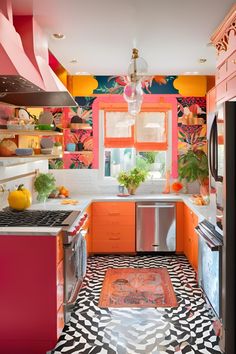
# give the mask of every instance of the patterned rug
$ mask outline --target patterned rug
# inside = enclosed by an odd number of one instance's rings
[[[176,307],[178,306],[169,274],[166,268],[122,268],[114,269],[110,268],[106,272],[105,278],[103,284],[98,306],[102,308],[115,307]]]

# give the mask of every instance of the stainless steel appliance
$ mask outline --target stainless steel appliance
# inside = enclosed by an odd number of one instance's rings
[[[216,229],[223,235],[222,258],[222,287],[221,291],[222,319],[223,328],[222,335],[222,347],[225,353],[232,354],[236,353],[235,336],[235,300],[236,294],[235,289],[236,257],[235,246],[236,222],[236,143],[236,102],[226,102],[218,107],[218,112],[208,117],[209,137],[209,159],[211,178],[211,185],[214,185],[210,192],[213,192],[212,199],[215,197],[217,210],[216,215]]]
[[[86,272],[86,243],[85,239],[86,233],[83,229],[83,226],[88,217],[87,213],[80,214],[80,211],[45,210],[27,210],[19,212],[15,212],[8,208],[5,208],[4,211],[0,211],[0,227],[25,227],[37,227],[38,232],[45,230],[45,228],[60,228],[63,233],[64,257],[64,318],[66,323],[69,319],[70,313],[76,300]]]
[[[222,316],[221,315],[221,278],[222,280],[221,271],[221,259],[222,261],[221,253],[222,249],[223,241],[222,235],[217,232],[212,224],[206,220],[204,220],[198,224],[198,225],[195,229],[199,236],[198,251],[198,282],[204,293],[218,317]]]
[[[137,202],[136,205],[136,252],[171,252],[176,250],[176,216],[175,205],[174,203],[158,202]]]
[[[68,322],[72,311],[76,301],[83,282],[83,279],[86,273],[87,259],[86,236],[86,230],[83,229],[83,226],[88,217],[87,213],[85,213],[80,217],[79,224],[77,221],[72,230],[67,230],[65,234],[64,241],[64,316],[65,322]]]

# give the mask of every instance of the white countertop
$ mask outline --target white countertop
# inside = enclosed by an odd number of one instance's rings
[[[170,202],[183,201],[198,217],[200,221],[204,219],[208,220],[213,224],[215,224],[215,205],[212,201],[208,206],[199,206],[192,203],[190,199],[191,195],[179,194],[157,194],[141,195],[137,194],[132,196],[125,197],[121,197],[114,195],[102,195],[71,195],[69,199],[72,199],[78,201],[78,203],[74,205],[69,204],[63,205],[61,204],[63,199],[49,199],[44,203],[35,203],[31,205],[30,210],[65,210],[72,211],[74,210],[83,212],[92,202],[104,201],[125,202],[131,201],[135,202],[142,201],[158,201],[162,202],[166,201]],[[0,235],[7,235],[11,234],[24,235],[56,235],[60,230],[60,228],[37,227],[0,227]]]

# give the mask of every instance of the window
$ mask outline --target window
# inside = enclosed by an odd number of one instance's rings
[[[171,129],[171,111],[164,110],[141,112],[135,119],[124,111],[105,111],[103,113],[103,128],[104,135],[102,139],[104,146],[100,146],[103,169],[103,176],[116,178],[120,171],[124,170],[127,171],[137,166],[149,170],[149,179],[160,179],[165,178],[166,169],[170,167],[171,153],[171,140],[168,136]]]

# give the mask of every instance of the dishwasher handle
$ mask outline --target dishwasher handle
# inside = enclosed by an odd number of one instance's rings
[[[174,208],[175,206],[175,204],[150,204],[142,205],[138,204],[137,207],[140,208],[154,208],[158,209],[163,208]]]
[[[212,251],[218,251],[222,248],[222,244],[217,240],[216,239],[212,239],[202,231],[199,227],[200,226],[196,226],[195,228],[195,232],[201,237],[203,238],[206,244],[211,250]]]

